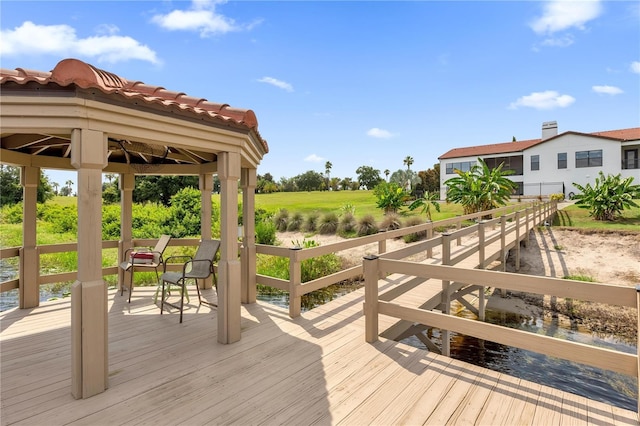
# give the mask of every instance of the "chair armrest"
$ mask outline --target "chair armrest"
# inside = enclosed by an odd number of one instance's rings
[[[185,265],[191,261],[192,257],[193,256],[185,255],[174,255],[164,259],[163,266],[163,272],[166,272],[166,267],[168,263],[173,263],[169,261],[175,259],[187,259],[187,261]],[[183,271],[184,269],[184,264],[183,266]]]

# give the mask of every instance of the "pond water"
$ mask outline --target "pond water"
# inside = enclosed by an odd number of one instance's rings
[[[528,351],[470,337],[451,333],[451,354],[453,358],[511,375],[523,379],[552,387],[633,411],[637,410],[637,382],[636,378],[578,364]],[[486,314],[487,322],[563,339],[616,350],[628,353],[636,353],[636,347],[612,336],[600,337],[584,330],[568,328],[553,321],[487,309]],[[310,295],[303,303],[303,311],[312,308],[356,289],[358,285],[334,286],[329,290]],[[288,309],[288,294],[259,292],[257,299]],[[18,298],[17,289],[0,294],[0,312],[17,306]],[[64,296],[67,291],[63,288],[42,286],[40,296],[41,301]],[[423,343],[414,336],[402,341],[418,348],[426,349]],[[429,335],[436,344],[440,345],[438,329],[432,329]],[[461,311],[460,315],[469,316],[468,311]]]

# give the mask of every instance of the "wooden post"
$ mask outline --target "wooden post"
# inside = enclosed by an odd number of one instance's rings
[[[485,269],[485,228],[486,222],[482,219],[478,224],[478,241],[479,265],[479,269]]]
[[[365,300],[364,304],[365,324],[365,339],[367,343],[372,343],[378,340],[378,277],[379,273],[378,269],[379,260],[378,256],[372,255],[364,256],[363,268],[365,283]]]
[[[200,214],[201,220],[201,240],[208,240],[212,238],[212,205],[213,175],[208,173],[201,173],[199,176],[199,188],[201,195],[201,210]],[[196,285],[200,286],[201,289],[210,289],[213,285],[213,277],[209,277],[203,280],[196,280]]]
[[[299,247],[294,247],[290,249],[289,264],[289,314],[292,319],[301,315],[301,297],[298,293],[298,289],[301,284],[301,263],[297,258],[297,253],[303,248]]]
[[[507,255],[506,246],[506,216],[502,215],[500,219],[501,233],[501,255],[502,271],[505,272],[506,270],[506,259]]]
[[[219,343],[228,344],[239,341],[241,337],[241,266],[238,257],[237,225],[238,221],[238,182],[240,178],[241,168],[240,154],[233,152],[223,152],[218,155],[218,176],[220,180],[221,190],[220,198],[221,202],[220,211],[221,242],[218,272],[218,310],[217,314],[218,328],[218,334],[217,338]]]
[[[446,232],[442,234],[442,265],[451,265],[451,233]],[[449,293],[450,281],[446,280],[442,280],[442,312],[445,314],[450,314],[450,295]],[[450,356],[450,330],[441,330],[442,336],[442,354],[446,356]]]
[[[108,330],[107,287],[102,278],[102,169],[107,165],[107,135],[99,131],[84,129],[73,129],[71,135],[71,163],[78,171],[77,191],[78,195],[78,223],[77,240],[78,268],[77,279],[72,286],[71,314],[72,376],[72,395],[77,399],[90,397],[106,390],[108,386]]]
[[[525,218],[526,232],[525,237],[523,241],[524,241],[525,246],[528,246],[528,244],[530,236],[530,210],[533,211],[533,207],[529,208],[529,207],[525,209]]]
[[[119,181],[119,185],[121,196],[121,226],[120,224],[121,235],[118,247],[118,257],[122,263],[126,261],[125,256],[126,249],[133,247],[132,228],[132,218],[133,192],[135,185],[135,175],[128,173],[126,174],[120,174]],[[118,267],[118,290],[120,290],[130,280],[131,270],[125,271]]]
[[[382,255],[382,254],[386,253],[387,249],[387,241],[388,240],[384,239],[378,241],[378,255]],[[381,270],[378,275],[379,279],[384,279],[385,277],[384,273]]]
[[[428,225],[426,230],[427,236],[427,240],[429,240],[434,237],[433,236],[433,223],[432,221],[428,221]],[[430,245],[427,249],[427,258],[430,259],[433,257],[433,250],[431,246]]]
[[[638,367],[638,375],[637,379],[638,387],[637,391],[638,391],[638,402],[637,406],[638,410],[638,419],[640,422],[640,345],[637,345]],[[640,342],[640,285],[636,285],[637,303],[637,309],[638,315],[637,320],[638,340],[636,341]]]
[[[458,221],[456,223],[456,230],[460,230],[462,226],[462,220],[460,219],[460,215],[455,215],[458,217]],[[460,246],[461,244],[461,237],[458,237],[457,240],[457,246]]]
[[[257,297],[256,274],[256,249],[255,226],[255,189],[257,182],[257,170],[252,168],[251,169],[243,168],[241,172],[242,174],[241,181],[243,201],[243,222],[241,263],[242,265],[242,303],[255,303]]]
[[[40,178],[40,169],[35,167],[22,167],[20,175],[21,184],[23,188],[23,239],[22,246],[19,251],[20,266],[19,267],[19,307],[22,309],[35,307],[39,306],[39,276],[40,262],[37,244],[37,189]]]

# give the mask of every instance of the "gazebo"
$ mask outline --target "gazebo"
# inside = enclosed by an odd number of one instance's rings
[[[197,175],[202,198],[201,235],[203,239],[211,238],[211,200],[214,173],[220,180],[220,205],[221,242],[218,269],[218,342],[226,344],[240,340],[240,303],[255,303],[255,276],[254,197],[257,166],[268,151],[268,145],[258,132],[258,123],[253,111],[234,108],[136,81],[131,81],[76,59],[64,59],[50,73],[24,69],[0,70],[0,117],[2,121],[0,159],[2,163],[20,167],[23,190],[23,243],[20,253],[20,309],[39,305],[39,287],[35,276],[39,260],[36,238],[36,202],[40,168],[77,170],[78,220],[78,266],[77,279],[72,286],[72,394],[77,398],[86,398],[104,391],[108,386],[108,352],[107,287],[102,279],[101,250],[102,198],[102,173],[119,174],[121,197],[121,237],[119,243],[119,259],[123,258],[125,249],[132,246],[132,204],[135,175]],[[243,194],[243,235],[241,253],[238,248],[238,188]]]

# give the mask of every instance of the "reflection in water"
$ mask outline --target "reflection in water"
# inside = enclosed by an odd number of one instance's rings
[[[451,357],[516,377],[552,387],[633,411],[637,410],[637,379],[632,377],[579,364],[504,345],[467,336],[451,333]],[[602,347],[626,353],[636,353],[636,348],[612,337],[602,338],[593,335],[589,332],[574,327],[566,328],[555,321],[551,321],[487,309],[486,314],[486,322],[566,340]],[[425,345],[414,336],[403,341],[408,344],[425,349]],[[434,343],[441,345],[439,330],[430,328]],[[460,316],[472,315],[465,311]]]

